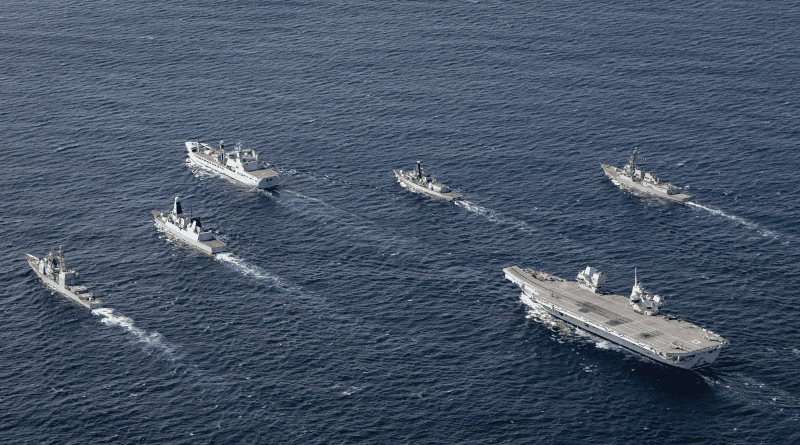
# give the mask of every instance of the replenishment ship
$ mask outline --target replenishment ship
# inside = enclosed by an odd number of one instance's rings
[[[58,252],[51,250],[47,257],[39,258],[29,254],[25,254],[30,266],[45,285],[82,306],[90,310],[102,308],[104,303],[95,297],[92,292],[88,291],[87,287],[78,283],[76,270],[67,269],[64,262],[63,251],[60,247]]]
[[[512,266],[503,270],[507,279],[519,286],[522,291],[520,298],[527,306],[534,307],[541,306],[552,316],[659,363],[685,369],[695,369],[709,365],[719,356],[721,348],[729,342],[713,332],[669,315],[660,315],[660,309],[664,302],[663,297],[647,292],[636,277],[631,297],[598,291],[604,281],[604,274],[589,266],[579,274],[576,281],[570,281],[539,271]]]
[[[161,212],[154,210],[151,212],[155,219],[156,226],[163,230],[168,234],[190,245],[207,253],[213,254],[225,252],[226,244],[215,238],[211,231],[207,231],[203,229],[199,218],[183,215],[182,208],[178,197],[176,197],[174,203],[172,211],[168,213]]]
[[[426,176],[423,171],[421,166],[421,162],[417,161],[416,169],[411,171],[393,170],[401,186],[411,191],[426,194],[430,196],[448,201],[458,200],[461,199],[461,195],[452,191],[445,185],[438,182],[435,178]]]
[[[643,171],[636,163],[638,148],[635,148],[630,160],[622,169],[601,163],[606,175],[612,180],[612,182],[622,188],[681,203],[691,198],[691,195],[682,192],[681,188],[666,182],[662,182],[651,173]]]
[[[233,151],[225,152],[224,142],[220,141],[219,150],[208,144],[188,141],[185,144],[190,159],[195,164],[212,171],[229,177],[250,186],[254,186],[262,189],[275,187],[280,184],[280,178],[277,172],[266,167],[265,163],[259,160],[258,153],[252,149],[243,149],[241,142],[236,145]]]

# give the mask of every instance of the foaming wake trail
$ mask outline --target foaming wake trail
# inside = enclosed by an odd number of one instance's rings
[[[257,266],[253,265],[238,257],[230,253],[221,253],[215,255],[215,259],[224,263],[246,276],[252,277],[287,293],[298,294],[303,294],[302,290],[286,282],[279,277],[273,275],[262,269]]]
[[[514,218],[503,215],[496,211],[482,207],[469,201],[462,200],[455,201],[456,205],[485,218],[492,222],[512,225],[520,230],[533,233],[534,229],[524,222],[521,221]]]
[[[228,253],[214,255],[216,259],[222,262],[246,276],[251,277],[267,285],[271,286],[282,293],[290,295],[297,301],[302,302],[305,306],[324,313],[326,317],[338,323],[349,325],[354,328],[361,329],[365,328],[354,321],[348,316],[340,314],[336,307],[328,302],[324,297],[309,294],[301,288],[288,282],[281,278],[273,275],[255,265],[250,264],[244,260]]]
[[[93,309],[92,314],[102,317],[100,321],[105,324],[111,326],[117,326],[126,330],[136,338],[148,348],[159,351],[172,360],[175,361],[175,353],[174,348],[167,344],[164,340],[162,335],[157,332],[153,332],[149,333],[142,329],[136,326],[131,318],[121,315],[115,314],[113,309],[109,308]]]
[[[797,410],[800,406],[800,400],[794,395],[784,390],[777,386],[763,383],[749,377],[741,374],[710,376],[702,374],[703,379],[710,385],[714,385],[725,394],[744,401],[749,404],[758,405],[770,405],[780,409],[788,409]]]
[[[715,215],[722,216],[757,231],[764,236],[776,239],[779,237],[775,232],[765,229],[757,224],[746,220],[740,217],[728,214],[720,210],[711,208],[692,202],[685,203],[690,206],[705,210]]]

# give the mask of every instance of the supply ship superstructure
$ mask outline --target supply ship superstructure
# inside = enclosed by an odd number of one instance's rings
[[[38,258],[30,254],[25,254],[30,266],[45,285],[73,301],[88,309],[98,309],[103,307],[103,302],[95,297],[92,292],[88,291],[87,287],[78,283],[76,270],[67,269],[64,262],[63,251],[60,247],[58,252],[51,250],[47,256],[42,258]]]
[[[411,191],[425,194],[440,199],[451,201],[461,199],[461,195],[450,190],[450,188],[443,184],[438,182],[435,178],[426,176],[423,171],[421,166],[421,162],[417,161],[416,169],[409,171],[405,171],[397,169],[393,170],[401,186]]]
[[[225,252],[226,248],[226,244],[215,238],[212,232],[203,229],[199,218],[183,215],[181,203],[176,196],[172,211],[168,213],[161,212],[154,210],[151,212],[155,219],[156,226],[164,230],[167,234],[171,235],[188,244],[207,253],[213,254]]]
[[[640,167],[636,165],[636,159],[638,152],[638,148],[635,148],[630,160],[622,169],[601,163],[606,175],[612,180],[612,182],[622,188],[673,201],[682,203],[692,196],[682,192],[681,188],[666,182],[661,181],[651,173],[643,171]]]
[[[245,184],[263,189],[275,187],[280,184],[280,178],[277,172],[266,167],[264,162],[259,160],[258,153],[252,149],[243,149],[241,143],[238,143],[233,151],[226,152],[224,148],[224,142],[220,140],[220,145],[217,149],[206,143],[187,141],[185,145],[190,159],[195,164],[212,171],[229,177]]]
[[[663,297],[647,292],[635,277],[634,286],[630,297],[598,291],[604,280],[603,274],[590,267],[580,273],[576,281],[568,281],[543,272],[515,266],[503,269],[507,279],[519,286],[522,291],[520,298],[529,307],[542,307],[552,316],[657,362],[685,369],[694,369],[709,365],[718,357],[721,348],[729,342],[716,334],[670,315],[660,315],[660,309],[664,302]]]

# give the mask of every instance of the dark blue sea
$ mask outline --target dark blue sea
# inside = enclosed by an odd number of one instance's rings
[[[797,1],[383,1],[5,1],[0,10],[0,133],[3,142],[0,193],[0,444],[170,443],[415,444],[767,444],[800,442],[800,20]],[[520,302],[518,289],[503,277],[502,268],[517,265],[571,278],[589,263],[606,272],[608,290],[629,294],[634,274],[667,299],[665,311],[718,333],[731,342],[712,366],[694,373],[654,364],[571,327],[541,319]],[[185,140],[253,147],[282,174],[283,185],[269,192],[246,187],[188,165]],[[47,290],[28,266],[24,253],[41,256],[62,244],[67,263],[114,313],[92,313]],[[174,243],[155,228],[150,210],[169,211],[175,196],[228,244],[231,253],[212,257]],[[623,192],[604,176],[600,163],[622,166],[639,146],[643,167],[694,195],[697,206],[668,203]],[[410,193],[397,184],[391,169],[411,169],[417,161],[470,202],[460,206]]]

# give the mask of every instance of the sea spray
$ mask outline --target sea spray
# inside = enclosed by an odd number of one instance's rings
[[[174,348],[166,343],[162,335],[157,332],[148,332],[136,326],[131,318],[119,314],[115,314],[114,309],[109,308],[93,309],[92,314],[102,317],[100,321],[105,324],[111,326],[118,326],[126,330],[136,338],[139,342],[144,343],[146,347],[161,351],[166,356],[174,361]]]
[[[764,236],[777,239],[778,235],[774,232],[763,228],[757,224],[740,217],[728,214],[720,210],[711,208],[692,202],[686,202],[687,205],[697,208],[705,210],[715,215],[722,216],[757,231]]]
[[[279,277],[275,276],[255,265],[251,264],[231,253],[215,254],[215,259],[228,265],[244,275],[252,277],[276,288],[284,292],[297,295],[305,294],[301,289],[286,282]]]
[[[533,232],[534,229],[524,222],[511,217],[506,216],[496,211],[482,207],[469,201],[463,200],[457,200],[454,204],[471,212],[484,217],[491,222],[502,224],[509,224],[524,232]]]

